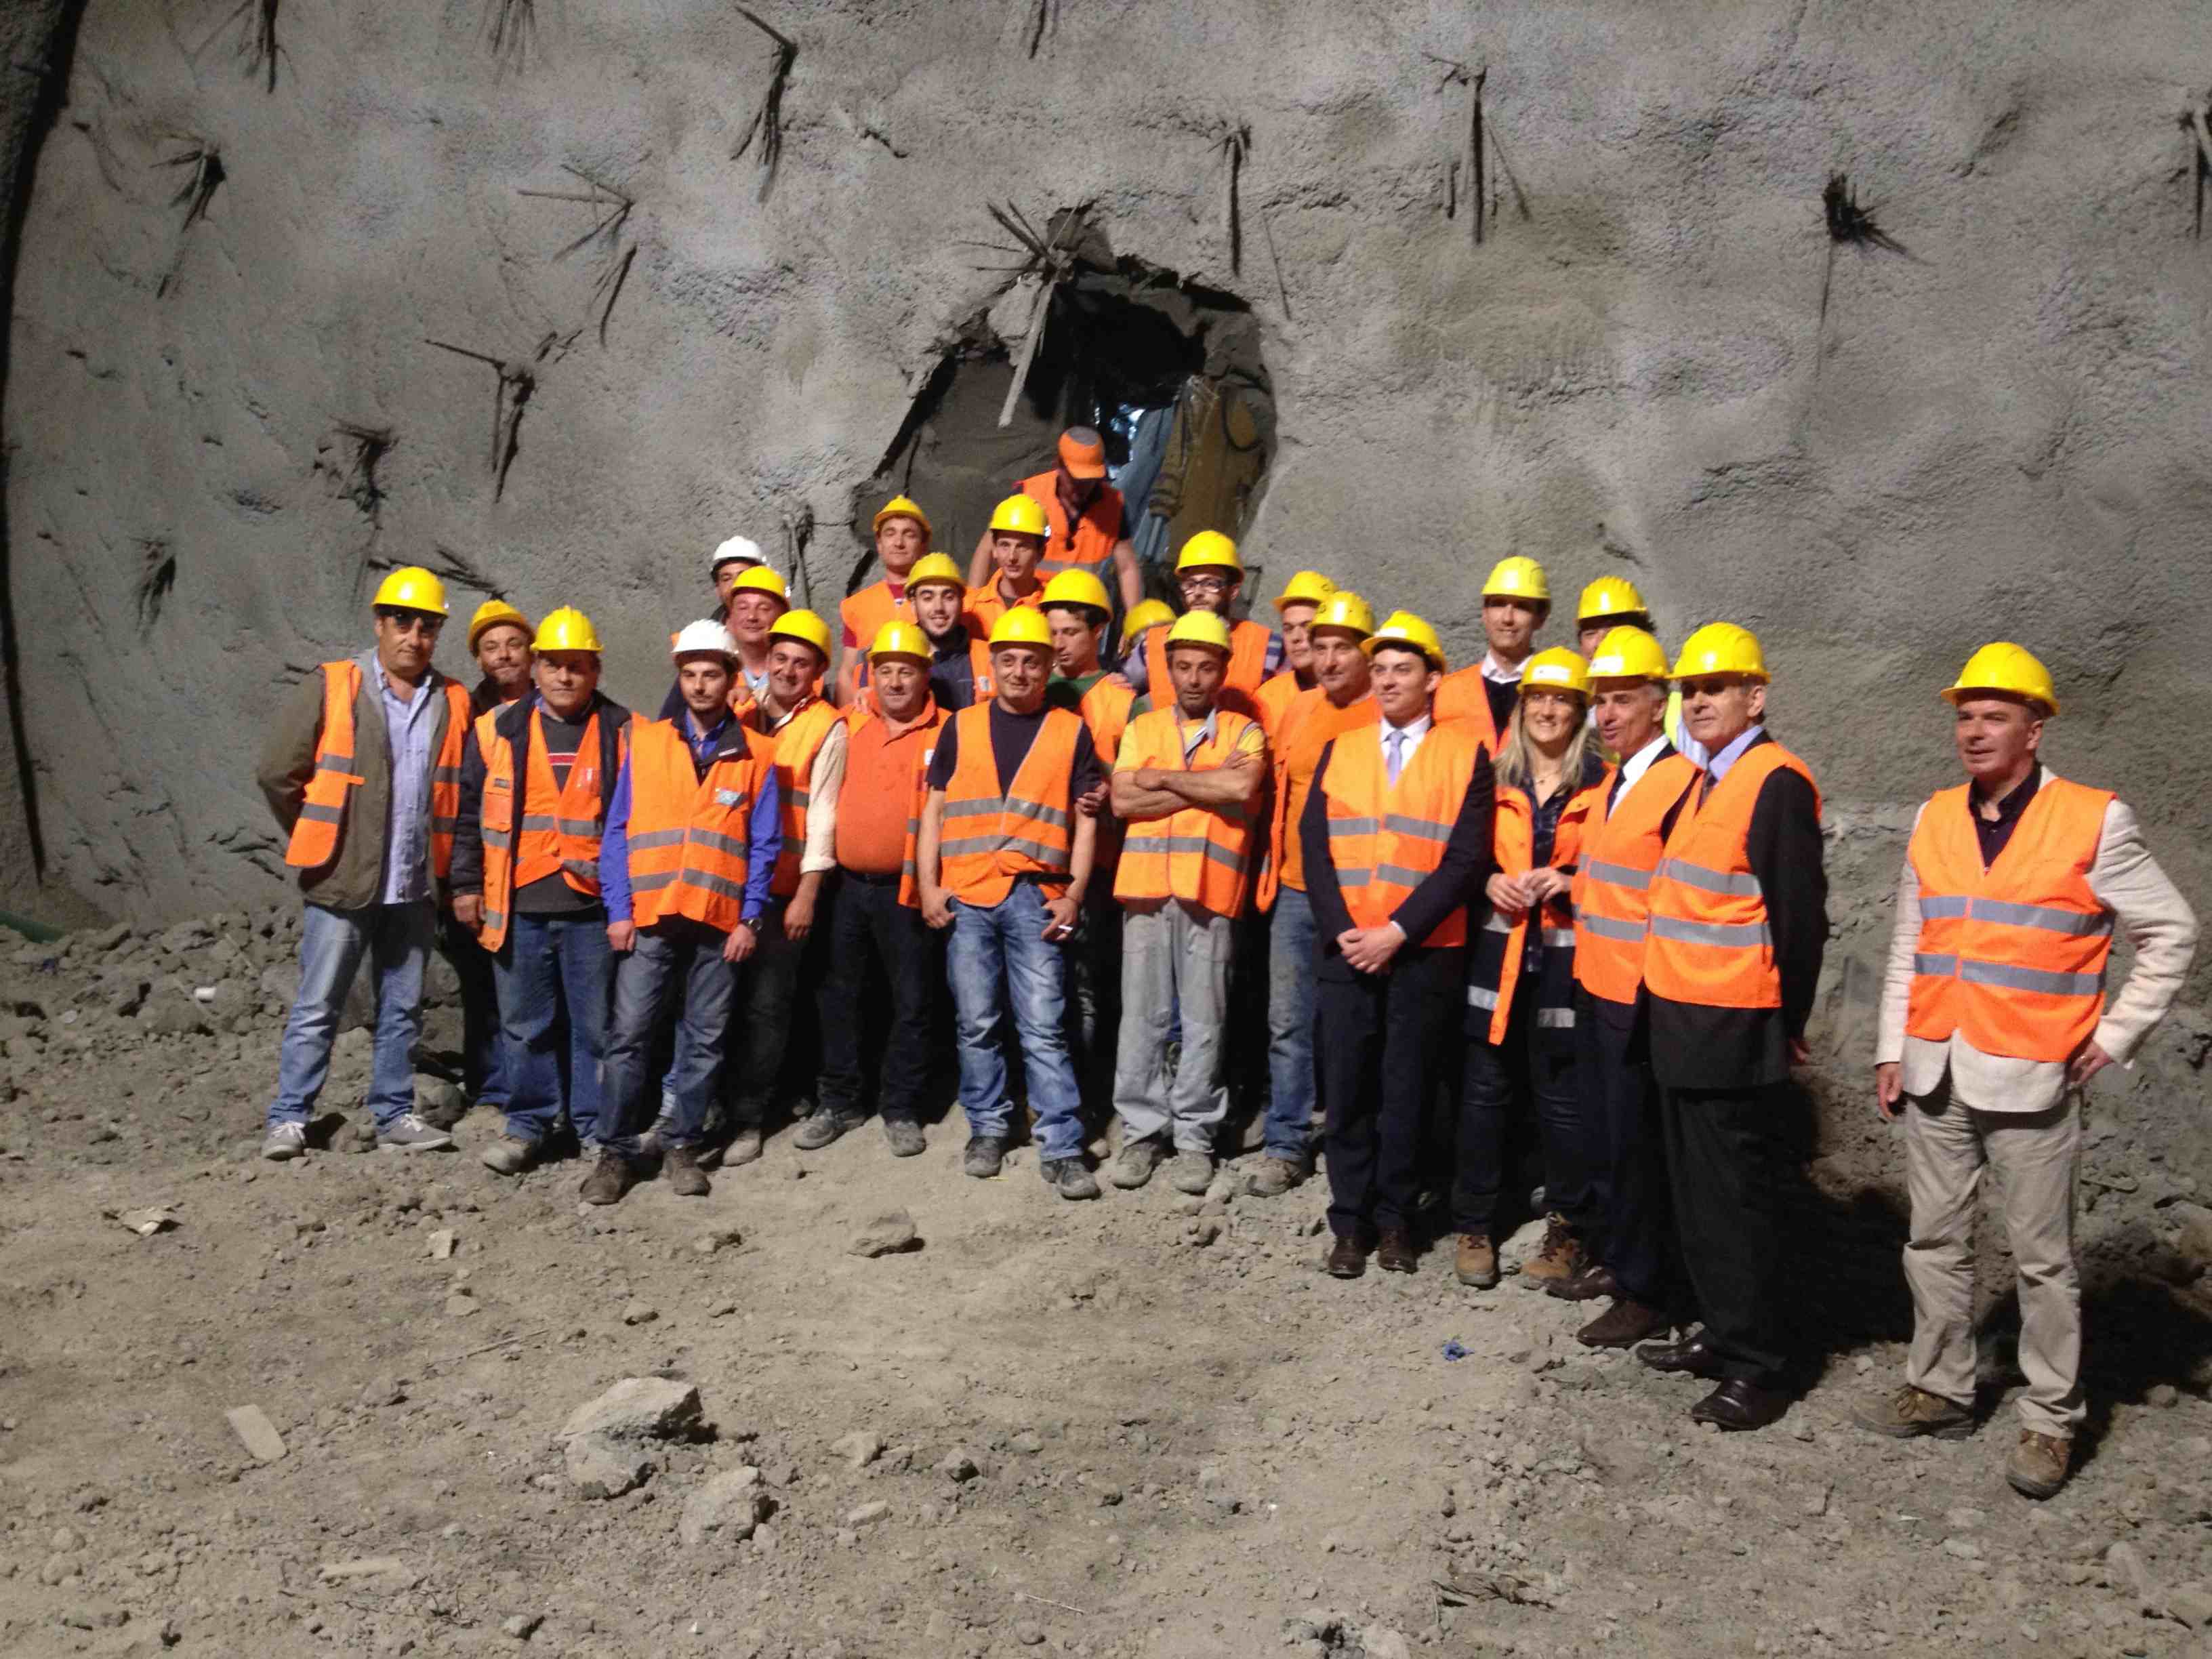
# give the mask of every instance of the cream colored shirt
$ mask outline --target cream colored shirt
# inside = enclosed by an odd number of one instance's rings
[[[2181,990],[2193,956],[2198,926],[2189,904],[2148,852],[2131,810],[2117,799],[2108,806],[2087,882],[2094,896],[2110,910],[2135,949],[2134,969],[2100,1021],[2094,1040],[2116,1063],[2127,1066]],[[1896,917],[1879,1013],[1876,1063],[1902,1062],[1902,1085],[1906,1094],[1923,1098],[1939,1089],[1948,1070],[1954,1098],[1972,1110],[2037,1114],[2057,1105],[2065,1090],[2065,1064],[1985,1054],[1957,1033],[1942,1042],[1909,1036],[1905,1029],[1913,961],[1922,928],[1917,879],[1908,856],[1900,878]],[[2055,775],[2045,767],[2040,781],[2047,785]]]

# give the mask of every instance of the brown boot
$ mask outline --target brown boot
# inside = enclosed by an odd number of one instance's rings
[[[1455,1276],[1462,1284],[1481,1289],[1493,1288],[1501,1281],[1494,1243],[1486,1232],[1462,1232],[1457,1237],[1455,1268]]]
[[[1334,1277],[1347,1279],[1363,1276],[1366,1269],[1368,1248],[1362,1241],[1348,1237],[1338,1237],[1325,1260],[1325,1270]]]
[[[669,1146],[664,1155],[664,1171],[672,1191],[678,1196],[703,1198],[711,1193],[711,1182],[700,1164],[696,1149],[690,1146]]]
[[[1402,1227],[1383,1227],[1376,1255],[1377,1264],[1383,1271],[1409,1274],[1417,1271],[1417,1255],[1413,1237],[1409,1231]]]
[[[1577,1332],[1577,1340],[1585,1346],[1606,1348],[1625,1348],[1669,1330],[1672,1323],[1664,1313],[1623,1296],[1611,1308]]]
[[[2024,1430],[2007,1463],[2006,1478],[2014,1489],[2032,1498],[2045,1499],[2055,1495],[2064,1485],[2070,1469],[2071,1440]]]
[[[1863,1401],[1852,1410],[1853,1419],[1859,1426],[1889,1437],[1910,1438],[1925,1436],[1946,1439],[1960,1439],[1972,1435],[1975,1426],[1972,1411],[1949,1400],[1907,1383],[1877,1399]]]
[[[1589,1264],[1583,1240],[1564,1217],[1555,1212],[1547,1216],[1546,1232],[1538,1251],[1523,1262],[1519,1271],[1522,1277],[1540,1288],[1550,1282],[1571,1279]]]
[[[629,1159],[617,1151],[602,1147],[595,1166],[580,1184],[580,1194],[585,1203],[606,1206],[619,1202],[635,1180],[635,1173]]]

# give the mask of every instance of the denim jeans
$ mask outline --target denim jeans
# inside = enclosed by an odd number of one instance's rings
[[[1225,1028],[1236,921],[1199,906],[1171,901],[1156,909],[1130,908],[1123,919],[1122,1007],[1114,1102],[1124,1127],[1124,1145],[1169,1133],[1177,1152],[1212,1152],[1218,1127],[1228,1111],[1229,1091],[1224,1080]],[[1182,1029],[1182,1056],[1171,1083],[1165,1070],[1170,1023],[1179,1006]]]
[[[1280,886],[1272,911],[1267,1012],[1270,1094],[1264,1125],[1265,1150],[1276,1158],[1304,1163],[1309,1154],[1313,1136],[1316,1088],[1313,1045],[1316,1003],[1316,930],[1310,902],[1304,890]]]
[[[507,1109],[508,1094],[505,1074],[500,1008],[492,955],[479,944],[473,931],[458,922],[448,909],[441,913],[439,949],[454,969],[459,985],[463,1028],[463,1089],[472,1103],[502,1114]]]
[[[671,1074],[675,1110],[665,1138],[671,1146],[697,1144],[721,1069],[725,1033],[730,1020],[735,981],[734,966],[721,958],[727,935],[678,916],[636,931],[633,950],[620,957],[616,973],[613,1016],[605,1049],[600,1146],[629,1157],[639,1157],[641,1136],[648,1125],[653,1038],[672,1003],[678,1005],[679,1023],[677,1058]]]
[[[1008,1012],[1020,1047],[1041,1158],[1049,1160],[1079,1157],[1083,1148],[1080,1096],[1066,1038],[1066,945],[1042,938],[1048,918],[1038,885],[1018,880],[1005,901],[987,908],[955,900],[948,965],[956,1008],[960,1079],[959,1094],[973,1136],[1007,1137],[1013,1110],[1004,1048]]]
[[[300,950],[301,985],[282,1041],[277,1093],[268,1111],[268,1126],[307,1123],[325,1083],[340,1012],[355,975],[367,957],[375,978],[377,1011],[372,1080],[367,1100],[380,1130],[415,1109],[413,1048],[422,1031],[423,977],[436,924],[434,906],[425,900],[340,911],[310,904],[305,906]]]
[[[556,1130],[564,1109],[580,1141],[587,1147],[601,1141],[602,1074],[614,956],[607,941],[605,915],[597,908],[578,914],[543,915],[519,913],[511,917],[508,940],[494,957],[509,1092],[506,1128],[510,1135],[535,1144]]]

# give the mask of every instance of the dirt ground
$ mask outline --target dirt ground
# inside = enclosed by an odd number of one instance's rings
[[[1319,1273],[1321,1198],[1182,1200],[1164,1185],[1079,1206],[1047,1195],[1026,1148],[994,1183],[961,1176],[957,1123],[933,1125],[925,1157],[895,1162],[872,1126],[815,1155],[778,1138],[702,1201],[647,1186],[610,1211],[581,1210],[573,1162],[504,1182],[474,1159],[494,1123],[470,1114],[450,1156],[327,1151],[288,1167],[252,1159],[285,998],[293,912],[271,909],[135,936],[120,928],[0,959],[0,1027],[13,1097],[0,1117],[0,1653],[444,1655],[515,1649],[576,1656],[1237,1655],[1931,1653],[2212,1656],[2212,1310],[2193,1258],[2206,1151],[2185,1031],[2126,1085],[2087,1162],[2092,1417],[2086,1468],[2056,1501],[2027,1504],[2001,1478],[2014,1431],[2002,1307],[1988,1353],[1988,1421],[1965,1443],[1889,1443],[1848,1425],[1852,1401],[1895,1378],[1910,1325],[1894,1255],[1902,1230],[1874,1131],[1811,1162],[1794,1271],[1811,1365],[1784,1422],[1742,1437],[1695,1430],[1686,1413],[1701,1389],[1573,1342],[1583,1310],[1516,1287],[1468,1292],[1432,1249],[1417,1276],[1335,1282]],[[696,1384],[705,1428],[648,1445],[650,1478],[610,1500],[574,1485],[558,1436],[571,1413],[625,1377]],[[686,1542],[684,1514],[714,1474],[757,1468],[768,1518]],[[848,1252],[854,1234],[889,1208],[911,1213],[921,1248],[869,1260]],[[345,1036],[325,1103],[357,1101],[368,1060],[362,1032]],[[225,1417],[253,1404],[282,1435],[283,1455],[258,1462]],[[161,1204],[176,1224],[142,1237],[115,1214]],[[453,1032],[444,1006],[429,1028],[431,1064]]]

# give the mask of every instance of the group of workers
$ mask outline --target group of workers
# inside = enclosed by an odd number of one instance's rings
[[[969,1176],[996,1176],[1025,1121],[1044,1182],[1070,1200],[1100,1195],[1086,1150],[1110,1101],[1115,1187],[1212,1188],[1233,1078],[1266,1077],[1263,1148],[1234,1178],[1269,1199],[1327,1170],[1329,1274],[1417,1271],[1424,1209],[1446,1205],[1460,1282],[1499,1283],[1498,1237],[1539,1181],[1546,1227],[1520,1275],[1560,1298],[1610,1302],[1578,1338],[1713,1383],[1691,1415],[1724,1429],[1760,1428],[1788,1407],[1784,1149],[1827,931],[1819,791],[1809,766],[1765,728],[1770,673],[1757,638],[1728,622],[1698,628],[1669,660],[1633,584],[1608,575],[1581,593],[1574,647],[1537,647],[1552,606],[1542,568],[1508,556],[1481,585],[1486,653],[1455,672],[1431,624],[1302,570],[1273,597],[1276,628],[1240,616],[1245,569],[1228,536],[1194,534],[1175,562],[1181,611],[1144,597],[1098,434],[1079,428],[994,512],[969,572],[933,547],[927,514],[902,495],[873,519],[882,579],[845,599],[837,624],[801,608],[754,542],[728,539],[708,559],[716,609],[672,635],[673,683],[653,719],[605,694],[595,625],[568,605],[537,623],[495,599],[469,624],[473,690],[431,666],[449,603],[429,571],[396,569],[374,595],[374,646],[307,679],[280,711],[259,773],[307,900],[301,972],[261,1156],[301,1157],[351,979],[368,963],[378,1007],[369,1103],[386,1147],[450,1147],[412,1099],[425,966],[437,932],[461,976],[467,1092],[504,1118],[482,1161],[517,1176],[576,1141],[594,1157],[581,1196],[607,1205],[657,1170],[678,1195],[708,1194],[710,1169],[756,1159],[778,1109],[796,1103],[798,1146],[818,1149],[865,1122],[869,1090],[890,1153],[916,1155],[949,1024]],[[1971,1222],[1981,1170],[1996,1165],[2021,1278],[2023,1433],[2007,1475],[2032,1496],[2057,1491],[2083,1412],[2071,1209],[2082,1082],[2134,1053],[2180,989],[2196,923],[2117,799],[2043,769],[2037,749],[2059,702],[2045,666],[2016,644],[1980,649],[1947,690],[1967,781],[1927,803],[1908,848],[1878,1039],[1877,1106],[1905,1121],[1917,1333],[1905,1383],[1859,1413],[1881,1434],[1958,1436],[1975,1424]],[[2136,947],[2133,975],[2108,1009],[2103,973],[2116,925]]]

